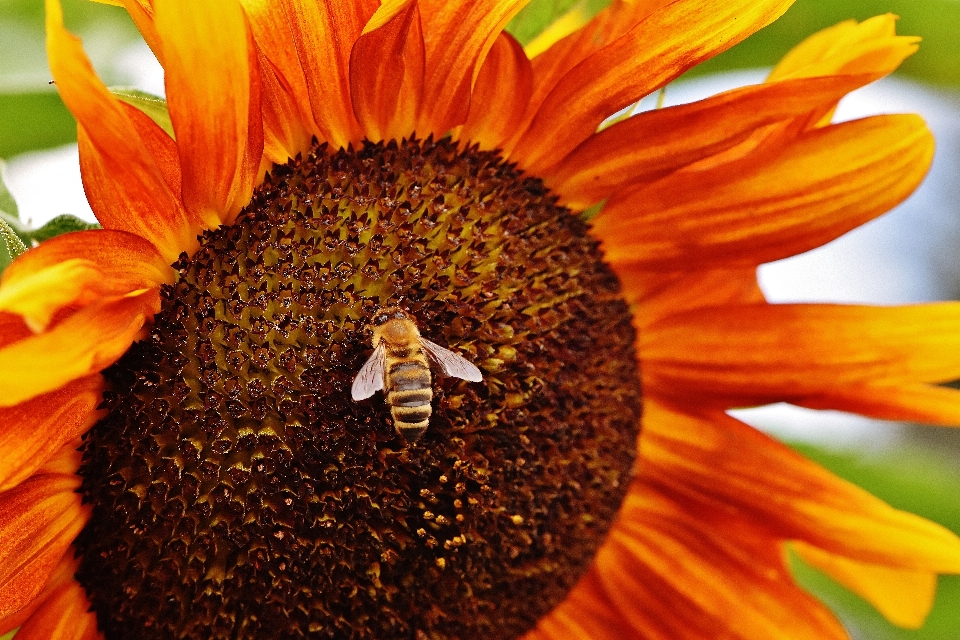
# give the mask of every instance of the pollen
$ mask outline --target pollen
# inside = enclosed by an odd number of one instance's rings
[[[519,637],[562,600],[585,571],[616,515],[633,471],[641,401],[631,316],[615,278],[580,216],[562,207],[541,182],[477,147],[430,139],[383,143],[332,151],[324,146],[272,170],[234,224],[204,233],[198,252],[175,263],[179,278],[162,291],[163,304],[149,335],[106,372],[105,417],[84,436],[81,492],[93,515],[76,543],[81,562],[77,577],[85,589],[106,639],[346,638],[373,639]],[[414,317],[423,336],[462,355],[483,370],[483,382],[471,383],[434,374],[432,414],[427,431],[413,444],[398,435],[382,396],[352,402],[351,382],[371,352],[369,319],[386,306],[398,306]]]

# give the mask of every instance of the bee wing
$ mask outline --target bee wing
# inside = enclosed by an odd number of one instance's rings
[[[482,380],[482,375],[479,369],[461,356],[426,339],[420,337],[420,341],[426,352],[441,368],[445,375],[473,382],[478,382]]]
[[[353,401],[362,400],[371,397],[375,392],[384,388],[385,360],[386,350],[383,341],[376,348],[353,380],[351,392]]]

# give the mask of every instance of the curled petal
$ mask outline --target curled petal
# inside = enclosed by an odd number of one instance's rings
[[[484,61],[472,93],[470,108],[467,119],[459,135],[461,139],[479,143],[483,149],[495,149],[501,147],[522,122],[532,90],[532,72],[530,63],[519,43],[509,33],[503,32],[497,39]]]
[[[890,506],[860,488],[840,478],[769,437],[719,411],[693,416],[657,400],[646,401],[642,441],[643,462],[640,466],[641,484],[653,486],[705,522],[714,517],[734,517],[744,527],[755,527],[778,539],[801,541],[858,562],[932,573],[960,573],[960,538],[942,526]]]
[[[159,310],[159,296],[157,290],[152,289],[115,301],[87,306],[54,325],[45,332],[19,340],[0,349],[0,406],[12,406],[58,388],[72,381],[100,371],[114,362],[125,352],[140,333],[147,319]]]
[[[420,108],[424,71],[424,45],[420,15],[417,3],[406,0],[384,4],[371,19],[362,35],[354,45],[350,63],[350,80],[354,112],[367,138],[374,141],[400,138],[413,132]]]
[[[802,403],[807,398],[824,396],[845,388],[856,389],[864,385],[894,386],[956,379],[960,374],[960,302],[893,307],[818,304],[748,305],[723,308],[707,308],[670,316],[651,326],[641,336],[640,351],[647,366],[642,369],[645,386],[659,394],[727,407],[752,406],[781,401]]]
[[[163,43],[166,91],[171,119],[176,133],[182,171],[182,196],[185,207],[209,228],[230,222],[250,198],[262,155],[263,144],[259,88],[259,71],[256,50],[243,10],[235,0],[220,2],[179,2],[175,0],[155,0],[155,24]]]
[[[814,34],[792,49],[774,68],[768,78],[768,82],[790,78],[870,73],[879,77],[890,73],[898,67],[902,61],[918,50],[920,38],[911,36],[897,36],[895,32],[896,15],[887,14],[874,17],[859,23],[853,20],[845,21]]]
[[[934,604],[937,582],[937,574],[929,571],[908,570],[854,561],[798,541],[792,546],[802,559],[830,576],[869,602],[890,622],[901,627],[916,629],[921,627]]]
[[[61,10],[58,0],[47,0],[47,47],[50,66],[62,98],[78,121],[78,134],[85,190],[98,220],[107,228],[128,231],[151,241],[171,263],[194,240],[198,227],[197,220],[185,212],[176,193],[172,192],[161,171],[122,105],[98,79],[78,40],[64,29]]]
[[[0,619],[6,618],[24,607],[41,592],[53,570],[87,520],[87,512],[81,505],[81,496],[75,492],[81,480],[74,474],[44,474],[32,478],[15,488],[0,494]]]
[[[717,0],[677,0],[655,11],[622,36],[584,60],[564,76],[547,96],[530,126],[511,155],[526,169],[535,173],[542,172],[592,134],[604,119],[667,83],[698,63],[730,47],[777,18],[792,4],[792,0],[766,0],[750,2],[724,2]]]
[[[110,3],[124,6],[146,42],[162,65],[163,64],[161,39],[154,24],[153,0],[116,0]]]
[[[95,409],[101,400],[101,394],[104,384],[101,375],[93,375],[73,381],[60,388],[12,407],[0,408],[0,492],[18,485],[44,465],[63,447],[80,436],[92,425],[99,415]]]
[[[650,269],[679,270],[696,263],[700,268],[737,265],[751,266],[801,253],[827,242],[887,211],[907,197],[922,180],[933,158],[934,139],[921,118],[915,115],[876,116],[810,131],[780,149],[763,148],[739,160],[701,171],[685,170],[644,186],[614,195],[594,221],[594,231],[604,241],[608,259],[614,262],[636,262]]]
[[[65,234],[51,239],[25,253],[4,272],[0,281],[0,310],[20,314],[35,333],[46,329],[55,313],[67,305],[85,305],[100,301],[124,297],[133,292],[156,287],[173,279],[173,271],[152,244],[141,237],[123,231],[95,230]]]

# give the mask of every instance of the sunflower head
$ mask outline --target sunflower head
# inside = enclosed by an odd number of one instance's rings
[[[76,545],[82,559],[78,575],[108,636],[165,638],[211,632],[216,638],[234,633],[237,610],[245,611],[242,635],[292,637],[304,628],[355,638],[380,638],[419,632],[438,639],[520,634],[561,601],[585,569],[605,535],[628,487],[640,412],[633,328],[618,285],[581,220],[557,204],[540,181],[524,176],[494,153],[463,149],[447,139],[373,144],[333,153],[323,146],[270,172],[233,225],[204,233],[199,251],[177,261],[178,281],[162,288],[162,305],[150,334],[105,372],[107,415],[84,436],[81,491],[95,507]],[[440,378],[427,433],[412,446],[399,436],[383,401],[351,402],[349,384],[370,351],[367,327],[388,304],[417,319],[425,336],[468,352],[487,372],[483,386]]]

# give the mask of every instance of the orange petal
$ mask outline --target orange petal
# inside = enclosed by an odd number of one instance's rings
[[[51,573],[87,520],[87,510],[81,506],[81,496],[75,492],[81,482],[77,475],[45,474],[32,478],[15,488],[0,494],[0,619],[4,619],[24,607],[40,593]]]
[[[856,73],[869,73],[881,76],[890,73],[898,67],[902,61],[918,50],[921,38],[910,36],[897,36],[895,32],[896,17],[893,13],[874,17],[859,23],[849,20],[823,30],[807,38],[785,55],[769,74],[768,82],[788,78],[809,77]]]
[[[960,538],[945,528],[913,514],[894,509],[862,489],[838,477],[767,436],[721,412],[693,416],[649,397],[645,403],[641,448],[643,459],[639,465],[641,481],[668,495],[686,511],[705,521],[718,516],[733,517],[744,527],[754,526],[781,540],[799,540],[853,560],[910,570],[944,573],[960,573]]]
[[[310,136],[301,119],[301,113],[290,88],[284,85],[279,72],[264,55],[258,45],[258,58],[261,71],[262,101],[261,105],[264,131],[264,156],[274,164],[283,164],[298,154],[307,151],[310,145]]]
[[[131,123],[137,131],[140,139],[150,156],[154,161],[164,181],[174,194],[180,194],[182,190],[182,178],[179,157],[179,153],[176,143],[154,120],[131,104],[120,103]],[[183,249],[189,253],[193,251],[196,245]]]
[[[263,87],[262,100],[264,136],[264,153],[273,163],[282,163],[299,153],[309,149],[311,135],[318,131],[313,118],[305,79],[285,10],[282,4],[269,0],[241,0],[257,47]]]
[[[159,295],[155,289],[108,303],[87,306],[53,326],[47,332],[25,338],[0,349],[0,406],[12,406],[58,388],[72,381],[100,371],[117,360],[138,336],[147,319],[159,310]]]
[[[94,230],[66,234],[53,238],[26,252],[5,270],[0,281],[0,309],[22,315],[33,332],[44,331],[54,314],[68,304],[85,305],[101,300],[119,298],[139,290],[153,288],[173,280],[174,272],[150,242],[138,236],[123,231]]]
[[[652,491],[639,487],[631,491],[621,516],[595,558],[599,575],[610,598],[641,637],[670,639],[735,638],[746,640],[765,640],[772,638],[847,640],[845,629],[827,609],[795,585],[785,566],[781,544],[733,518],[703,521],[698,513],[689,513]]]
[[[792,402],[864,385],[886,386],[951,380],[960,377],[960,302],[895,307],[879,307],[818,304],[749,305],[723,308],[706,308],[669,317],[645,329],[639,350],[643,355],[643,379],[647,389],[663,395],[726,407],[758,405],[781,401]]]
[[[810,131],[774,153],[759,152],[737,161],[702,171],[682,171],[650,184],[615,195],[593,222],[594,233],[604,240],[609,261],[640,262],[650,268],[676,270],[691,266],[752,266],[800,253],[823,244],[881,214],[905,199],[922,180],[933,158],[933,138],[922,119],[914,115],[873,117]]]
[[[793,548],[803,560],[827,574],[871,604],[890,622],[904,628],[919,629],[932,609],[936,593],[937,575],[928,571],[914,571],[858,562],[822,550],[801,542],[795,542]]]
[[[611,263],[612,267],[622,283],[624,299],[633,306],[635,325],[642,332],[646,331],[646,327],[667,316],[702,308],[721,306],[757,304],[766,301],[757,283],[755,267],[698,271],[674,272],[649,272],[633,264]]]
[[[465,122],[471,101],[471,90],[479,74],[484,58],[507,23],[529,0],[480,0],[472,2],[454,3],[443,0],[419,0],[425,38],[425,72],[421,118],[416,132],[423,136],[433,133],[438,136],[445,135],[448,130]]]
[[[561,79],[546,98],[525,134],[510,156],[528,171],[539,174],[591,135],[604,119],[675,78],[688,69],[730,47],[777,18],[792,4],[792,0],[765,0],[749,2],[728,2],[697,0],[677,0],[657,10],[619,38],[581,62]]]
[[[112,4],[125,7],[137,28],[150,48],[162,65],[163,61],[162,54],[162,42],[154,24],[153,0],[109,0],[104,4]]]
[[[176,135],[182,173],[184,206],[209,228],[231,222],[241,208],[249,202],[263,149],[260,109],[259,76],[256,49],[243,11],[236,0],[217,2],[181,2],[174,0],[155,0],[155,24],[163,43],[166,93],[171,118]]]
[[[536,629],[523,636],[523,640],[641,640],[640,636],[624,621],[623,617],[607,596],[598,576],[595,568],[591,567],[562,603],[547,615],[538,620]]]
[[[311,105],[319,139],[331,143],[334,149],[362,139],[361,129],[355,118],[350,93],[349,64],[352,47],[361,34],[364,26],[380,5],[377,0],[363,0],[345,3],[332,0],[285,0],[290,25],[296,44],[301,66],[305,74]]]
[[[960,426],[960,390],[950,388],[920,384],[882,385],[863,384],[843,387],[829,391],[820,396],[813,396],[796,400],[795,404],[816,409],[831,409],[851,412],[886,420],[925,423],[947,426]]]
[[[27,325],[22,316],[3,311],[0,311],[0,349],[25,338],[30,337],[33,333]]]
[[[477,143],[484,149],[497,149],[516,131],[523,119],[532,90],[532,69],[522,47],[510,34],[503,31],[494,43],[482,65],[473,90],[468,117],[459,135],[459,139]]]
[[[747,139],[758,127],[803,116],[819,108],[832,106],[846,93],[873,80],[875,76],[861,75],[792,80],[737,89],[694,103],[646,112],[619,122],[589,138],[543,177],[549,187],[558,192],[567,206],[582,208],[604,199],[628,186],[653,181],[697,161],[731,148]]]
[[[96,616],[91,610],[91,605],[83,588],[74,580],[70,580],[50,593],[18,630],[16,636],[20,640],[103,640],[97,628]]]
[[[61,10],[58,0],[46,0],[47,44],[49,63],[62,99],[78,120],[81,158],[85,190],[98,220],[107,228],[128,231],[153,242],[169,262],[173,261],[196,234],[197,222],[185,213],[177,195],[171,191],[156,163],[150,155],[122,104],[111,94],[97,77],[78,40],[64,29]]]
[[[37,597],[33,599],[30,603],[13,614],[0,620],[0,634],[5,634],[22,626],[25,621],[29,619],[38,608],[46,602],[53,595],[63,589],[66,585],[77,582],[73,579],[79,564],[75,556],[75,549],[71,546],[63,555],[51,573],[43,589]]]
[[[410,0],[400,0],[382,5],[355,44],[350,58],[350,81],[354,112],[367,138],[373,141],[396,139],[412,134],[419,113],[424,73],[424,44],[418,5]],[[381,14],[393,14],[385,23]],[[378,28],[369,27],[379,24]]]
[[[58,389],[12,407],[0,408],[0,492],[18,485],[35,472],[65,445],[82,435],[100,415],[95,409],[101,400],[101,394],[104,384],[101,375],[93,375],[73,381]]]
[[[816,33],[789,52],[773,70],[768,78],[768,82],[791,78],[866,73],[878,78],[893,72],[906,58],[917,51],[920,37],[896,36],[895,29],[896,16],[888,14],[869,19],[859,24],[852,20],[844,22]],[[830,123],[836,103],[810,115],[810,123],[820,127]]]
[[[574,30],[557,42],[551,43],[547,51],[526,51],[532,59],[533,79],[533,88],[524,121],[510,141],[505,144],[505,151],[510,152],[528,127],[540,106],[559,81],[573,68],[627,32],[655,11],[668,4],[670,0],[655,0],[640,2],[625,0],[614,0],[582,27]],[[575,13],[571,19],[572,27],[579,21]]]

